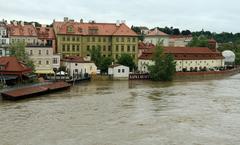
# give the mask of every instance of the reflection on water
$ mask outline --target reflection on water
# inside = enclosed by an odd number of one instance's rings
[[[147,81],[93,82],[76,85],[68,91],[47,95],[42,97],[24,100],[17,102],[0,101],[0,144],[3,145],[34,145],[38,144],[45,145],[51,145],[55,144],[62,145],[131,145],[157,145],[166,144],[203,145],[207,144],[226,145],[231,144],[235,145],[240,143],[240,97],[239,93],[240,79],[240,75],[236,75],[222,80],[214,80],[159,83]]]

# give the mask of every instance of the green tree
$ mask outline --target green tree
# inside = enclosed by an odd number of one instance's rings
[[[112,64],[113,60],[111,57],[103,57],[101,61],[100,67],[101,73],[107,73],[108,71],[108,67]]]
[[[157,81],[170,81],[172,80],[175,73],[176,65],[173,56],[170,54],[164,54],[163,52],[163,48],[160,44],[160,43],[156,45],[156,49],[153,55],[152,61],[153,60],[155,62],[154,65],[148,66],[150,72],[150,76],[152,80]]]
[[[193,37],[193,39],[189,42],[188,46],[191,47],[208,47],[208,39],[206,37],[202,36],[198,37]]]
[[[93,49],[89,50],[91,58],[91,62],[92,61],[97,65],[95,66],[100,67],[102,58],[101,53],[100,47],[95,48],[97,49]]]
[[[135,70],[136,66],[133,59],[130,54],[123,53],[118,59],[118,63],[122,65],[127,66],[130,68],[130,71],[133,71],[134,68]]]
[[[10,45],[10,56],[15,56],[18,60],[22,61],[25,65],[31,68],[32,68],[33,72],[35,69],[35,67],[33,62],[30,58],[28,54],[25,50],[25,43],[23,42],[17,42],[19,43],[14,43]]]

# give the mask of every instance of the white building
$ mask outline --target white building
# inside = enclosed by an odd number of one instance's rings
[[[0,22],[0,57],[3,56],[8,56],[9,54],[9,50],[8,52],[7,48],[9,45],[9,40],[7,30],[7,22],[4,20]]]
[[[60,55],[56,54],[53,54],[53,48],[49,47],[42,47],[38,46],[36,47],[26,47],[26,53],[27,51],[29,55],[32,60],[33,60],[35,67],[36,72],[34,73],[41,74],[54,74],[53,68],[54,70],[54,68],[58,69],[60,66]]]
[[[129,76],[129,67],[122,65],[117,64],[109,66],[108,71],[108,75],[112,76],[114,78],[128,78]]]
[[[188,45],[192,40],[192,36],[191,35],[187,36],[179,35],[173,35],[175,36],[171,36],[169,40],[169,46],[172,47],[187,47]]]
[[[146,36],[145,37],[144,42],[147,43],[151,43],[155,45],[159,42],[161,42],[163,46],[169,46],[169,35],[165,33],[160,31],[159,29],[158,31],[158,28],[153,29],[155,30],[150,30]]]
[[[72,56],[70,57],[66,57],[66,58],[62,60],[62,65],[65,66],[67,71],[70,75],[71,76],[77,75],[81,74],[82,76],[87,73],[88,74],[96,74],[97,72],[97,68],[94,62],[87,60],[81,57],[76,56]]]
[[[201,48],[197,48],[179,47],[165,47],[164,49],[164,53],[173,55],[176,62],[176,71],[199,71],[206,70],[217,67],[224,67],[224,58],[220,52],[211,50],[210,48],[204,48],[206,47]],[[153,65],[154,63],[152,60],[152,51],[148,51],[150,52],[144,52],[139,59],[138,66],[139,71],[142,73],[147,73],[148,71],[148,67],[149,65]]]

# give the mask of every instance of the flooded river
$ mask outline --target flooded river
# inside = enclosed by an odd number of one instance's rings
[[[115,82],[89,82],[77,85],[73,87],[68,91],[15,102],[0,101],[0,145],[236,145],[240,144],[240,74],[223,79],[217,80],[189,81],[166,83],[160,83],[144,81],[139,81],[129,82],[125,81]]]

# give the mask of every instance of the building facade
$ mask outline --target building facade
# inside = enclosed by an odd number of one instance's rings
[[[160,31],[160,30],[157,29],[159,28],[154,28],[154,29],[149,31],[147,35],[145,36],[144,43],[151,43],[155,45],[159,43],[158,42],[162,43],[163,46],[169,46],[169,35],[165,33]]]
[[[16,21],[13,21],[11,25],[10,23],[8,26],[8,32],[10,40],[10,44],[13,44],[19,42],[23,42],[28,46],[37,46],[38,44],[38,39],[37,32],[33,23],[33,25],[25,25],[24,22],[22,22],[19,24],[18,25]]]
[[[50,47],[41,47],[35,46],[37,47],[26,47],[26,51],[27,51],[31,59],[34,63],[35,67],[35,73],[38,74],[54,74],[54,68],[58,69],[60,66],[60,55],[54,54],[53,53],[53,49]]]
[[[192,36],[191,35],[187,36],[179,35],[174,35],[170,37],[169,42],[169,46],[172,47],[187,47],[190,42],[191,40],[192,42]]]
[[[165,47],[164,49],[164,53],[173,55],[176,63],[176,71],[205,71],[218,67],[224,67],[224,58],[220,52],[212,50],[213,49],[203,47],[198,48],[178,47]],[[142,53],[142,54],[139,59],[138,66],[139,71],[143,73],[148,73],[148,66],[155,64],[152,60],[153,51],[150,50],[150,51]]]
[[[83,77],[86,74],[96,74],[97,72],[97,68],[94,62],[87,60],[81,57],[76,56],[72,56],[70,57],[65,57],[65,59],[62,59],[62,65],[65,66],[67,71],[70,76],[74,76],[79,75]]]
[[[109,66],[108,71],[108,75],[112,76],[114,78],[128,78],[129,76],[129,67],[117,64]]]
[[[136,63],[138,58],[137,56],[138,50],[138,38],[136,33],[129,28],[126,24],[122,23],[97,23],[93,21],[85,24],[82,20],[79,22],[75,22],[72,20],[67,20],[66,18],[64,22],[54,22],[53,27],[54,27],[54,31],[56,35],[57,47],[57,51],[62,54],[62,58],[69,56],[78,56],[82,57],[89,56],[92,49],[100,48],[101,53],[103,57],[111,57],[116,60],[124,53],[129,53],[134,59]]]
[[[3,56],[8,56],[9,54],[8,48],[9,44],[9,39],[7,31],[7,21],[3,20],[0,22],[0,57]]]

